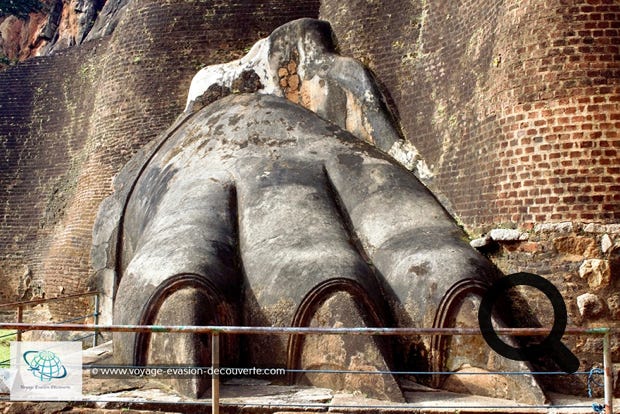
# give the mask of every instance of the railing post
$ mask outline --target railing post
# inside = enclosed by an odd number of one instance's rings
[[[211,343],[212,341],[212,414],[219,414],[219,372],[220,359],[219,344],[219,334],[213,331]]]
[[[611,354],[610,333],[608,330],[603,337],[603,357],[604,379],[604,388],[605,410],[605,414],[613,414],[613,366]]]
[[[98,293],[94,295],[94,317],[93,321],[94,325],[98,325],[99,319],[99,293]],[[93,342],[92,346],[95,347],[97,346],[98,332],[95,328],[93,338]]]
[[[17,308],[17,323],[22,323],[23,321],[23,308],[20,304]],[[22,338],[22,334],[21,330],[17,330],[16,336],[16,340],[19,342]]]

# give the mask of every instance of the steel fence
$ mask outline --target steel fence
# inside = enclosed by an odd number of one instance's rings
[[[258,327],[236,326],[180,326],[158,325],[91,325],[64,323],[56,324],[0,323],[0,329],[26,330],[74,331],[111,332],[174,333],[207,334],[212,336],[211,346],[212,362],[211,368],[219,368],[220,358],[220,341],[222,335],[362,335],[368,336],[473,335],[482,335],[481,329],[469,328],[332,328],[310,327]],[[593,403],[592,407],[571,405],[511,406],[433,406],[427,408],[440,409],[506,409],[541,408],[545,409],[558,408],[592,408],[595,412],[613,413],[613,366],[611,358],[611,335],[619,332],[611,328],[590,328],[568,327],[564,333],[568,335],[593,335],[602,336],[603,346],[603,368],[600,372],[586,371],[576,372],[575,375],[589,375],[588,385],[594,374],[603,375],[604,404]],[[338,374],[346,373],[351,374],[434,375],[469,375],[475,373],[463,372],[360,371],[352,370],[295,370],[299,372],[316,372]],[[214,373],[211,378],[212,396],[210,400],[189,402],[183,401],[178,404],[203,404],[210,405],[213,413],[219,413],[220,406],[227,406],[226,402],[220,401],[220,378],[213,369]],[[497,335],[522,336],[546,336],[550,330],[546,328],[496,328]],[[322,409],[339,408],[356,408],[356,406],[336,407],[327,403],[305,403],[303,404],[268,404],[272,407],[283,408],[301,407]],[[488,374],[519,375],[560,375],[566,372],[509,372],[497,371]],[[389,405],[382,406],[363,406],[370,409],[396,409],[400,406]],[[403,403],[402,408],[425,408],[417,406],[413,407]],[[127,403],[140,403],[128,400]],[[158,402],[148,401],[154,404]]]
[[[20,301],[0,304],[0,310],[15,309],[15,318],[18,324],[24,324],[24,309],[53,302],[68,301],[74,300],[79,298],[93,296],[92,313],[63,320],[55,323],[56,325],[60,325],[78,321],[83,321],[89,318],[93,318],[94,325],[98,325],[98,318],[100,314],[99,309],[99,292],[95,291],[86,292],[56,297],[36,299],[28,301]],[[0,335],[0,339],[7,338],[15,336],[16,341],[21,341],[23,333],[30,329],[16,329],[15,332],[11,332]],[[92,333],[72,340],[79,341],[92,337],[92,347],[97,345],[98,334],[97,330]],[[11,360],[0,361],[0,367],[5,365]]]

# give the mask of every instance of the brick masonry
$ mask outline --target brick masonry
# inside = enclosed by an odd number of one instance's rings
[[[3,73],[0,79],[0,144],[2,159],[0,182],[2,187],[0,224],[1,278],[0,296],[3,301],[42,295],[45,289],[50,297],[60,293],[61,287],[71,288],[64,281],[53,288],[44,288],[44,275],[50,240],[73,225],[64,221],[65,212],[73,201],[83,160],[88,156],[89,149],[84,134],[88,127],[94,104],[93,84],[94,68],[93,63],[99,56],[96,50],[105,44],[98,41],[79,51],[74,50],[48,58],[30,60]],[[88,265],[88,252],[79,252],[79,241],[75,240],[66,246],[77,250],[70,252],[65,265],[58,269],[59,275],[75,274],[80,266],[82,270]]]
[[[620,4],[613,0],[506,0],[500,1],[478,0],[438,2],[388,0],[381,2],[323,0],[320,17],[332,22],[343,53],[359,58],[373,70],[383,86],[388,102],[397,114],[404,136],[417,147],[434,175],[428,184],[472,237],[487,234],[492,228],[516,228],[526,233],[528,240],[495,242],[484,251],[506,274],[523,271],[541,274],[553,282],[562,293],[567,304],[570,324],[581,326],[619,326],[620,274],[616,249],[607,245],[620,245],[620,156]],[[571,344],[586,369],[600,362],[600,338],[571,338]],[[529,293],[539,316],[551,312],[545,297]],[[613,339],[614,361],[620,361],[620,339]],[[574,384],[574,392],[584,385]]]
[[[293,8],[285,1],[254,2],[242,1],[132,1],[113,35],[48,57],[33,58],[0,74],[0,186],[4,189],[0,196],[0,281],[0,302],[44,295],[48,297],[84,291],[88,287],[92,225],[100,203],[111,191],[112,179],[133,153],[169,126],[182,111],[191,79],[200,67],[210,64],[225,62],[241,56],[257,40],[287,21],[302,17],[318,17],[318,1],[299,1]],[[56,320],[82,312],[88,303],[77,303],[52,306],[52,315]]]
[[[322,2],[321,17],[332,22],[344,53],[360,58],[377,74],[398,114],[405,136],[417,146],[435,175],[434,184],[449,200],[448,207],[470,231],[481,231],[500,223],[530,226],[538,222],[568,220],[611,223],[620,221],[620,137],[617,130],[620,125],[620,5],[612,0],[499,1],[477,0],[439,3],[355,0],[348,3],[326,0]]]
[[[498,243],[485,251],[505,272],[530,271],[546,276],[560,288],[568,304],[570,323],[583,326],[618,325],[619,314],[617,249],[603,247],[620,243],[620,165],[620,4],[613,0],[477,0],[437,2],[388,0],[321,0],[320,16],[333,24],[342,54],[357,57],[374,71],[400,123],[404,136],[418,148],[433,173],[432,185],[447,208],[475,238],[495,227],[518,228],[528,233],[528,240]],[[112,179],[133,153],[168,127],[182,109],[191,78],[200,67],[239,57],[256,41],[281,24],[298,17],[317,17],[320,0],[289,1],[133,1],[113,35],[51,56],[31,59],[0,74],[0,237],[0,302],[43,295],[48,297],[86,290],[91,269],[89,259],[92,226],[100,201],[110,193]],[[575,338],[574,346],[586,365],[594,363],[598,344]],[[52,307],[51,317],[57,320],[82,311],[87,303]],[[600,309],[592,304],[582,316],[576,300],[587,292],[600,298]],[[608,266],[610,276],[597,285],[595,273]],[[620,361],[620,346],[614,343],[614,361]],[[544,313],[544,302],[535,304]]]

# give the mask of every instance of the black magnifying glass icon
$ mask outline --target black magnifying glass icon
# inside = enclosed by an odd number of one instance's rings
[[[561,342],[567,323],[567,311],[565,303],[561,294],[553,284],[541,276],[530,273],[520,272],[501,278],[494,283],[483,296],[479,307],[478,318],[480,329],[483,337],[490,347],[499,354],[510,359],[522,361],[526,360],[532,362],[543,356],[549,356],[565,373],[573,373],[579,369],[579,359]],[[539,343],[520,347],[514,347],[505,343],[499,336],[492,325],[492,312],[494,304],[501,298],[505,298],[505,292],[511,288],[520,285],[531,286],[541,291],[551,302],[554,312],[554,321],[552,329],[546,338]]]

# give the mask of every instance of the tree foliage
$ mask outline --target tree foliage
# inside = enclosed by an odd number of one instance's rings
[[[40,11],[45,5],[39,0],[0,0],[0,15],[13,15],[23,19],[27,17],[29,13],[34,12]]]

